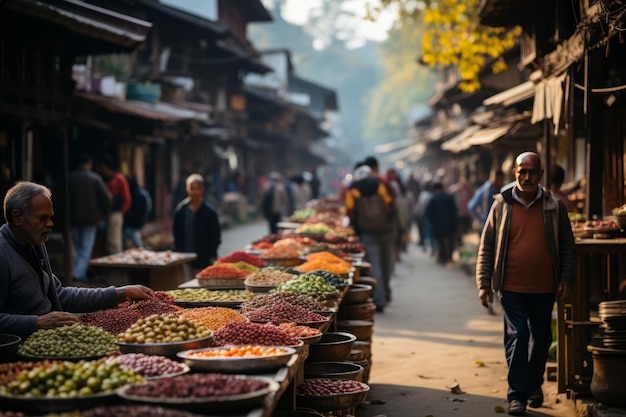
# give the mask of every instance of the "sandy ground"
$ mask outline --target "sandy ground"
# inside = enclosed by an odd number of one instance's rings
[[[478,299],[474,279],[461,269],[458,264],[441,268],[415,244],[411,244],[408,253],[404,254],[392,280],[393,300],[384,313],[376,314],[372,344],[372,368],[369,381],[371,388],[365,404],[357,408],[356,417],[446,417],[450,416],[479,417],[494,415],[506,415],[503,411],[506,407],[507,373],[502,344],[503,323],[501,314],[496,306],[496,315],[489,315]],[[225,230],[219,254],[226,254],[238,249],[267,233],[265,222]],[[529,410],[529,416],[569,417],[577,415],[563,395],[557,396],[556,382],[545,382],[544,387],[545,402],[542,408]],[[459,385],[464,394],[453,394],[449,386]],[[497,407],[503,408],[498,414]]]

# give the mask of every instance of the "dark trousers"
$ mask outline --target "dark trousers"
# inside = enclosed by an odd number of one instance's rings
[[[278,228],[277,224],[280,220],[282,216],[278,213],[272,213],[266,215],[266,218],[268,222],[270,234],[274,234],[278,233]]]
[[[454,237],[453,232],[449,234],[439,234],[435,236],[435,238],[437,249],[437,263],[444,265],[452,260],[452,256],[454,249]]]
[[[551,321],[555,297],[555,293],[543,294],[528,294],[503,291],[501,301],[504,312],[504,343],[506,360],[509,368],[508,379],[509,388],[507,394],[508,400],[518,400],[525,404],[531,391],[541,388],[549,349],[552,342]]]

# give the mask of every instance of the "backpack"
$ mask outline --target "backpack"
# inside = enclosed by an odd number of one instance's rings
[[[389,213],[382,198],[378,193],[366,196],[362,195],[355,199],[355,209],[354,207],[356,225],[359,231],[369,233],[383,233],[391,230],[391,222],[389,217]]]

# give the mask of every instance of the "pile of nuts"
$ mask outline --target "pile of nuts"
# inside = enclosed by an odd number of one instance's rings
[[[179,342],[211,336],[212,332],[211,330],[190,320],[171,314],[161,315],[159,314],[150,316],[144,319],[140,319],[132,325],[124,332],[117,336],[117,342],[142,344],[147,343],[166,343]]]

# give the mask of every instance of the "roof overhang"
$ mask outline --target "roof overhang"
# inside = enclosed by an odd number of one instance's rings
[[[133,100],[122,100],[118,98],[108,97],[82,92],[78,92],[74,95],[80,100],[85,100],[91,102],[109,112],[131,116],[155,121],[168,122],[190,121],[192,120],[205,122],[209,121],[209,115],[208,113],[189,110],[163,103],[150,103]]]
[[[46,2],[31,0],[13,0],[6,2],[0,2],[0,14],[4,14],[7,9],[35,20],[40,20],[80,36],[84,40],[96,41],[99,46],[94,49],[109,50],[132,50],[144,41],[153,24],[151,23],[96,6],[75,0],[54,0]]]
[[[506,134],[511,130],[512,124],[507,124],[496,127],[492,127],[481,129],[477,131],[468,138],[467,141],[471,146],[476,145],[486,145],[491,143],[500,138]]]
[[[483,103],[485,106],[496,105],[508,106],[531,98],[535,95],[535,83],[532,81],[527,81],[523,83],[511,88],[498,93],[484,100]]]

